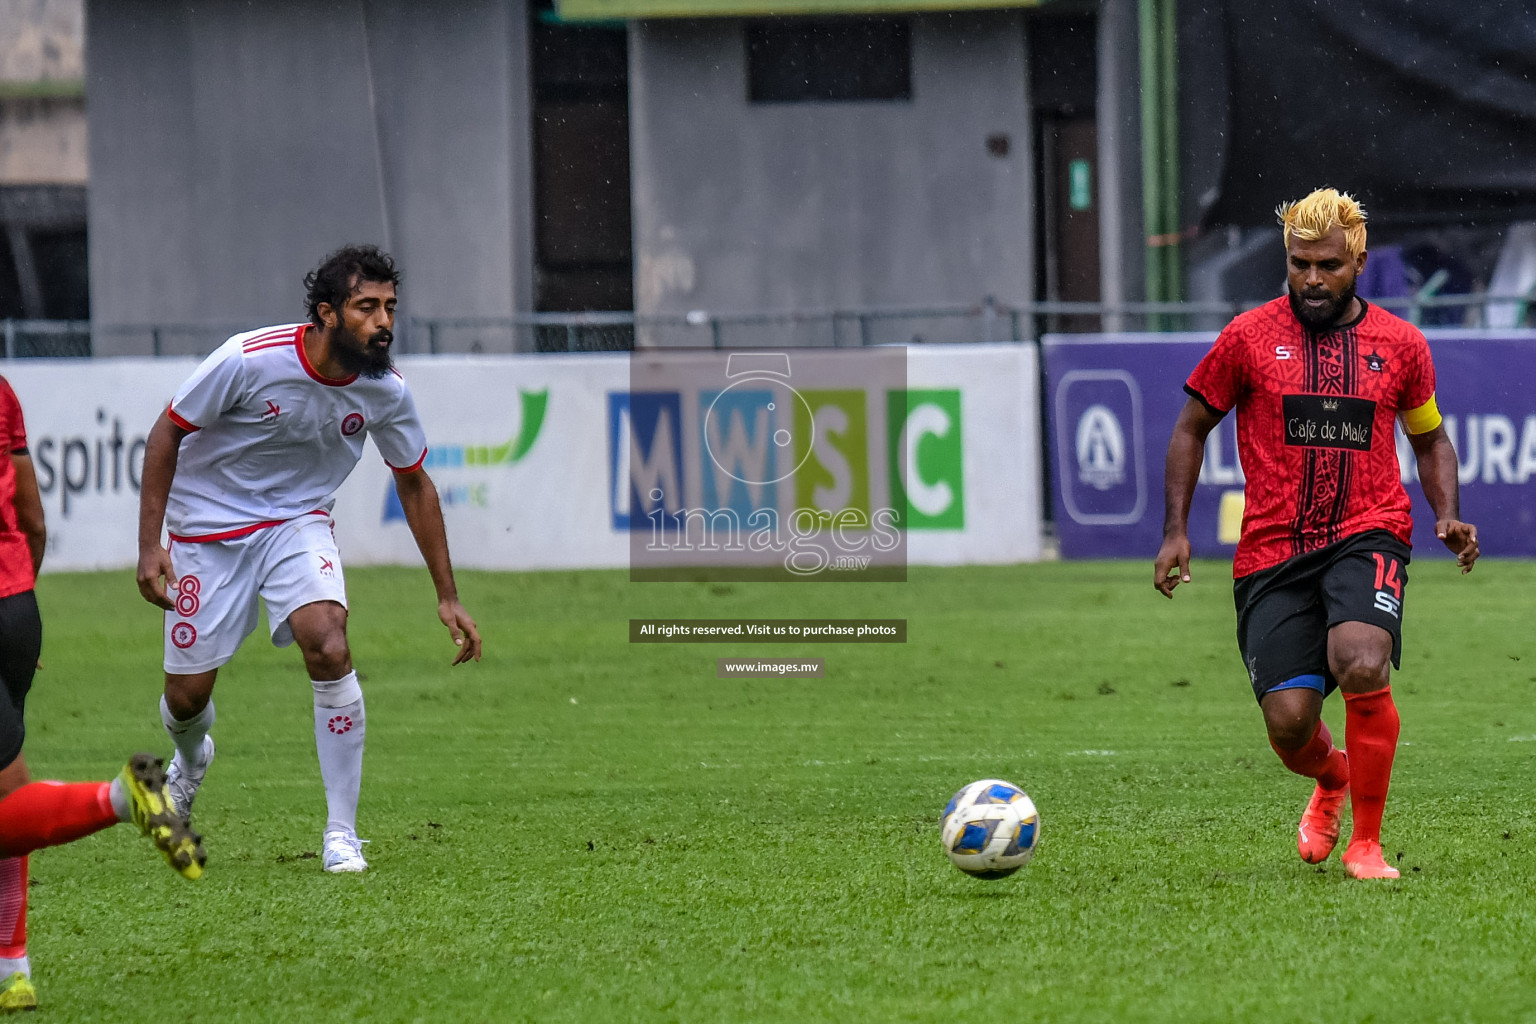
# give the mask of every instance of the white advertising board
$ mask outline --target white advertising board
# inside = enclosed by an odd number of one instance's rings
[[[630,440],[618,436],[630,423],[619,407],[630,386],[627,354],[402,357],[399,361],[429,431],[428,469],[441,495],[455,565],[487,569],[622,568],[629,563],[628,482],[616,479]],[[1038,559],[1041,539],[1038,379],[1033,345],[947,345],[907,349],[906,423],[890,422],[881,456],[861,468],[864,473],[899,473],[911,508],[906,553],[911,564],[1011,563]],[[50,532],[46,571],[122,568],[135,564],[139,475],[147,431],[195,360],[13,361],[3,368],[23,404]],[[392,475],[372,448],[337,495],[337,543],[351,565],[420,563],[392,488]],[[891,396],[869,389],[867,402],[888,403]]]
[[[29,445],[43,501],[48,540],[44,571],[83,570],[129,567],[137,563],[138,487],[147,432],[181,383],[197,365],[196,359],[164,359],[38,360],[8,360],[0,371],[10,382],[23,408]]]
[[[402,357],[398,366],[410,385],[430,440],[426,467],[439,492],[455,565],[487,569],[538,569],[625,566],[628,554],[628,538],[609,526],[606,395],[628,389],[628,360],[622,356],[594,355]],[[392,492],[392,473],[370,446],[368,454],[338,494],[336,516],[338,545],[348,564],[420,564],[410,532]]]
[[[1036,561],[1041,557],[1043,514],[1038,360],[1036,346],[1009,344],[913,346],[908,349],[908,384],[911,389],[958,392],[962,441],[963,528],[955,528],[951,517],[946,528],[912,528],[908,536],[908,562],[917,565],[1002,564]],[[908,476],[922,476],[921,457],[915,464],[908,458]],[[908,487],[909,498],[915,505],[914,488]]]

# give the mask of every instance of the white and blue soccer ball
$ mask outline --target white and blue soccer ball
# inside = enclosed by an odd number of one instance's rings
[[[988,880],[1003,878],[1025,866],[1032,856],[1040,835],[1040,819],[1034,803],[1022,789],[1004,780],[985,779],[970,783],[953,796],[945,807],[941,821],[942,839],[946,854],[958,869],[971,876]]]

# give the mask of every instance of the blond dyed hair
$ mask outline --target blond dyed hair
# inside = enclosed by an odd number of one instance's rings
[[[1276,210],[1277,220],[1283,228],[1283,242],[1288,249],[1293,238],[1305,241],[1316,241],[1325,237],[1336,226],[1343,229],[1347,253],[1353,260],[1366,250],[1366,214],[1361,204],[1350,195],[1331,188],[1320,188],[1300,200],[1281,204]]]

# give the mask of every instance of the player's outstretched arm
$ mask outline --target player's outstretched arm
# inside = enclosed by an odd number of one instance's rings
[[[1432,430],[1419,434],[1409,434],[1408,438],[1415,452],[1419,476],[1424,493],[1436,517],[1435,534],[1457,558],[1462,574],[1469,573],[1480,554],[1475,525],[1459,521],[1458,459],[1443,425],[1438,425]]]
[[[174,605],[167,594],[167,587],[177,583],[169,553],[161,539],[167,502],[177,463],[180,443],[188,433],[169,418],[168,411],[161,413],[148,435],[141,480],[140,500],[139,555],[137,570],[137,586],[145,600],[166,610],[174,610]]]
[[[481,659],[482,643],[475,622],[459,600],[453,575],[438,493],[428,474],[420,468],[395,474],[395,482],[405,517],[427,566],[439,600],[438,614],[459,649],[453,665]]]
[[[1187,534],[1188,513],[1202,462],[1206,437],[1222,419],[1197,399],[1190,398],[1181,412],[1172,432],[1165,463],[1165,517],[1162,544],[1154,565],[1154,587],[1167,598],[1172,598],[1174,589],[1181,583],[1191,581],[1189,566],[1191,549]]]

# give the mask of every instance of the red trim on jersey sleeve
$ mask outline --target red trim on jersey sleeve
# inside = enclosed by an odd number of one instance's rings
[[[421,468],[427,456],[429,449],[424,448],[420,456],[415,463],[407,467],[396,467],[386,462],[395,473],[402,474],[413,472]]]
[[[275,343],[293,343],[293,336],[298,328],[294,326],[285,326],[266,330],[248,339],[241,344],[243,349],[248,352],[258,347],[264,347],[268,344]]]
[[[356,380],[358,375],[354,373],[345,378],[339,379],[329,378],[319,373],[310,362],[304,343],[304,338],[309,325],[305,324],[300,326],[297,336],[294,342],[300,363],[307,374],[316,381],[327,386],[336,387],[347,386]]]
[[[293,338],[279,338],[281,339],[265,341],[259,344],[247,346],[243,348],[243,352],[248,355],[267,350],[291,347],[294,343]]]
[[[167,412],[168,418],[175,424],[182,429],[188,432],[195,432],[201,429],[200,427],[187,420],[176,412],[173,407],[168,407]]]

